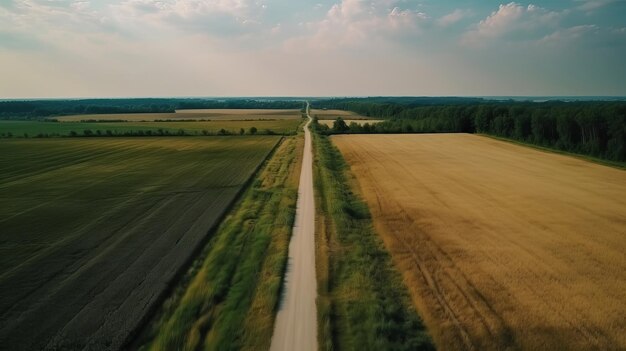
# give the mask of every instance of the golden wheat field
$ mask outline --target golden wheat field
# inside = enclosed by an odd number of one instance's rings
[[[415,135],[357,135],[332,137],[351,167],[360,191],[370,208],[376,229],[384,241],[411,292],[412,297],[439,350],[626,350],[626,171],[607,167],[568,156],[553,154],[476,135],[459,134]]]

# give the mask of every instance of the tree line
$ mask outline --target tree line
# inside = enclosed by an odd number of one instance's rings
[[[304,104],[301,100],[252,99],[228,98],[224,99],[178,98],[139,98],[135,99],[91,99],[69,100],[16,100],[0,101],[0,119],[34,119],[52,116],[90,114],[140,113],[172,113],[179,109],[302,109]]]
[[[550,102],[544,103],[518,102],[444,105],[414,107],[406,105],[373,103],[369,104],[365,101],[343,101],[329,108],[342,108],[364,115],[379,118],[386,118],[384,122],[360,125],[355,123],[348,125],[343,120],[337,120],[331,128],[317,124],[316,129],[325,134],[340,133],[481,133],[511,139],[544,147],[616,161],[626,161],[626,102]]]
[[[295,133],[279,133],[269,129],[259,130],[254,126],[247,129],[241,128],[237,131],[233,131],[222,128],[216,132],[210,131],[205,129],[201,131],[196,130],[190,131],[184,129],[172,130],[164,129],[150,130],[104,130],[96,129],[98,130],[85,129],[82,131],[76,131],[72,130],[67,133],[50,133],[44,132],[15,134],[11,132],[0,132],[0,138],[43,138],[66,137],[138,137],[161,136],[215,136],[244,135],[292,135]]]

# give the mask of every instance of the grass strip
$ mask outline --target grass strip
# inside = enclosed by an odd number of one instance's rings
[[[352,184],[349,168],[338,150],[326,136],[313,133],[314,151],[314,184],[316,191],[317,223],[316,234],[316,254],[318,286],[318,333],[320,349],[325,351],[338,350],[433,350],[434,346],[410,300],[408,292],[399,273],[394,267],[382,241],[374,231],[369,211],[366,204],[351,190]]]

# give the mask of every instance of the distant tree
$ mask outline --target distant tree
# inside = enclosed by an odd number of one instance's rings
[[[257,129],[256,127],[251,127],[249,130],[249,134],[254,135],[256,134],[258,130]]]
[[[244,128],[240,128],[239,134],[242,135],[244,135],[245,131],[245,129]]]
[[[209,134],[208,130],[204,129],[203,128],[202,133],[205,137],[206,136]]]
[[[69,134],[69,136],[74,137],[78,136],[76,135],[78,134],[74,131],[70,131]]]
[[[228,133],[228,131],[223,128],[218,131],[218,135],[227,135]]]
[[[98,129],[97,131],[96,129],[96,133],[99,137],[100,136],[102,135],[102,131]]]
[[[349,130],[349,128],[345,121],[340,117],[339,117],[334,121],[333,126],[333,131],[338,132],[344,132],[348,130]]]
[[[350,132],[354,133],[358,133],[362,132],[362,128],[361,125],[356,122],[352,121],[349,125],[349,128]]]

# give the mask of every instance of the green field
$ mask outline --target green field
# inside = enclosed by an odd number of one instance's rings
[[[273,136],[244,136],[246,137],[126,138],[19,139],[0,140],[0,226],[0,339],[5,349],[118,349],[160,300],[181,269],[200,248],[207,238],[207,232],[217,224],[247,181],[281,138]]]
[[[182,130],[186,134],[194,135],[211,134],[219,134],[222,129],[229,134],[239,134],[242,127],[245,134],[249,134],[252,127],[256,128],[259,134],[266,134],[270,131],[277,134],[294,134],[302,119],[264,120],[233,120],[199,121],[153,122],[55,122],[33,121],[0,121],[0,137],[7,137],[9,134],[14,137],[68,136],[73,132],[80,136],[88,130],[94,135],[122,135],[133,132],[149,132],[154,135],[165,132],[176,135]]]
[[[286,263],[288,247],[294,219],[303,139],[301,135],[286,138],[261,172],[254,183],[220,226],[186,276],[183,283],[165,302],[160,312],[134,346],[146,350],[265,350],[269,347],[282,278]]]

